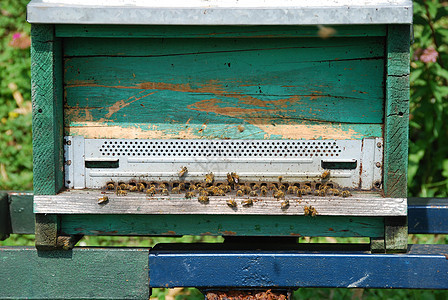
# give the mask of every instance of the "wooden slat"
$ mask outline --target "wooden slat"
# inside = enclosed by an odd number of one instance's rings
[[[316,210],[318,215],[337,216],[390,216],[407,215],[406,198],[383,198],[376,194],[369,194],[358,193],[353,196],[346,198],[331,196],[322,197],[312,196],[305,196],[301,198],[288,196],[290,206],[286,209],[281,209],[281,202],[271,197],[255,197],[253,206],[243,207],[241,202],[249,197],[224,196],[220,197],[211,196],[209,204],[201,204],[196,197],[192,199],[185,199],[183,195],[160,196],[148,197],[141,193],[130,193],[126,196],[118,196],[111,192],[104,192],[96,190],[73,190],[55,195],[43,196],[35,195],[34,200],[34,212],[39,213],[78,214],[82,213],[93,214],[215,214],[246,215],[304,215],[304,206],[313,206]],[[235,199],[239,206],[234,209],[229,207],[225,202],[230,199]],[[97,204],[99,197],[108,196],[109,202],[103,205]]]
[[[6,299],[149,299],[148,257],[150,249],[84,248],[76,248],[71,251],[38,251],[33,247],[0,247],[1,264],[0,273],[0,284],[1,298]]]
[[[332,40],[310,39],[236,39],[231,41],[223,39],[139,39],[131,40],[109,39],[75,39],[65,41],[65,89],[66,93],[65,122],[66,133],[91,138],[105,137],[112,138],[132,138],[136,136],[148,138],[267,138],[271,139],[310,138],[358,139],[368,136],[381,136],[381,125],[383,121],[384,74],[384,39],[367,37],[358,39],[341,38]],[[239,124],[244,126],[244,132],[237,130]]]
[[[384,217],[352,217],[322,216],[314,217],[308,216],[234,215],[114,215],[64,214],[60,215],[61,223],[61,233],[66,234],[103,235],[151,235],[164,236],[197,235],[219,236],[224,235],[247,236],[320,236],[343,237],[384,237]]]
[[[58,24],[56,27],[56,37],[93,37],[102,38],[111,37],[142,38],[239,38],[243,37],[248,38],[255,38],[266,37],[270,38],[287,37],[319,37],[319,28],[316,26],[171,26],[155,26],[91,25],[76,25]],[[336,37],[345,37],[386,36],[386,25],[362,25],[360,26],[332,26],[337,31],[331,36]]]
[[[384,137],[385,141],[384,158],[384,190],[387,197],[407,197],[407,173],[408,151],[409,111],[409,65],[410,29],[409,25],[390,25],[388,28],[387,51],[387,70],[386,87],[385,130]]]
[[[31,74],[33,114],[33,169],[34,179],[33,181],[35,194],[55,194],[60,190],[63,185],[63,146],[62,142],[63,126],[62,118],[63,108],[62,85],[62,74],[61,45],[59,40],[54,38],[54,25],[49,25],[33,24],[31,30]]]
[[[0,241],[1,241],[9,237],[9,234],[12,233],[11,225],[11,221],[10,217],[9,208],[8,194],[4,192],[0,192]]]

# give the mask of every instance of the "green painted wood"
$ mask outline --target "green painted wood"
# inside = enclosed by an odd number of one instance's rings
[[[333,217],[319,216],[315,217],[301,216],[260,216],[240,215],[236,216],[220,215],[60,215],[61,221],[61,233],[66,234],[105,235],[161,235],[165,236],[182,235],[213,235],[217,236],[224,235],[251,236],[323,236],[346,237],[384,237],[384,222],[382,217]]]
[[[96,248],[77,248],[71,251],[49,251],[41,252],[32,247],[0,247],[0,254],[1,267],[0,272],[0,298],[5,299],[149,299],[148,257],[150,249],[142,249],[110,248],[106,249]]]
[[[9,195],[11,223],[12,233],[17,234],[35,234],[35,226],[33,208],[33,194],[28,192],[13,192],[8,194]]]
[[[62,144],[63,124],[62,119],[63,109],[62,86],[62,71],[61,48],[60,41],[54,38],[54,27],[50,25],[33,24],[31,30],[31,75],[33,115],[33,155],[34,193],[39,195],[48,194],[55,194],[63,187],[63,149]]]
[[[8,238],[10,233],[12,233],[11,224],[11,222],[9,210],[9,198],[7,193],[1,192],[0,193],[0,241],[4,240]]]
[[[408,152],[409,118],[409,58],[410,36],[410,27],[407,25],[388,25],[387,50],[386,91],[385,122],[385,128],[384,137],[385,141],[384,158],[384,189],[386,197],[407,197],[407,172]]]
[[[121,134],[132,134],[127,125],[138,122],[138,130],[150,137],[169,138],[249,138],[236,129],[237,125],[247,125],[250,133],[268,138],[317,138],[322,135],[326,138],[362,138],[381,131],[378,125],[383,123],[384,81],[384,39],[367,37],[354,39],[344,38],[329,40],[314,38],[292,39],[147,39],[68,39],[64,41],[65,56],[64,73],[66,98],[65,115],[65,126],[68,133],[93,137],[100,132],[108,131],[104,124],[117,126],[117,138]]]
[[[267,37],[314,37],[319,36],[319,28],[316,26],[171,26],[145,26],[101,25],[57,24],[55,33],[57,37],[102,37],[151,38],[227,38],[250,37],[254,38]],[[332,37],[345,37],[386,36],[386,25],[365,25],[363,26],[332,26],[336,31]]]
[[[49,214],[35,214],[35,244],[37,249],[42,250],[52,250],[57,247],[58,231],[58,216]]]

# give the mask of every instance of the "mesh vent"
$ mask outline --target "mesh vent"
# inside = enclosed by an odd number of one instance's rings
[[[258,140],[243,141],[227,140],[139,140],[132,141],[125,140],[108,140],[103,143],[99,149],[102,156],[121,156],[160,157],[311,157],[315,156],[320,157],[338,157],[344,147],[339,146],[336,141],[280,141]]]

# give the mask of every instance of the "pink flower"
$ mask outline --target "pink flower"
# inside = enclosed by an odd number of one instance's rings
[[[21,37],[21,33],[15,33],[13,36],[13,40],[19,39]]]
[[[429,47],[423,51],[419,58],[422,62],[427,63],[432,62],[436,62],[436,61],[438,57],[438,52],[433,48],[435,47]]]

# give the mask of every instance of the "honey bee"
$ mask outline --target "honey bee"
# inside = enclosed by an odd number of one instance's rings
[[[161,190],[161,195],[165,195],[168,196],[169,194],[169,193],[168,189],[164,188]]]
[[[279,190],[276,192],[275,192],[273,196],[278,200],[283,198],[285,197],[285,193],[283,191]]]
[[[304,194],[303,192],[304,196],[306,194],[311,194],[312,192],[311,187],[307,185],[306,184],[303,188]]]
[[[231,191],[231,187],[228,185],[222,185],[220,186],[222,190],[226,193],[230,192]]]
[[[343,197],[348,197],[352,195],[350,192],[351,191],[345,190],[344,190],[339,194]]]
[[[330,195],[338,196],[340,193],[338,189],[334,188],[330,188],[328,191]]]
[[[213,184],[214,180],[214,175],[213,173],[209,173],[205,175],[205,180],[206,184],[210,184],[209,185]]]
[[[296,194],[298,189],[298,187],[296,186],[289,186],[287,190],[287,193],[290,194]]]
[[[178,186],[179,188],[179,190],[184,191],[186,189],[185,185],[186,184],[182,182],[178,184],[180,185]]]
[[[207,196],[199,196],[198,198],[198,202],[202,203],[200,204],[205,204],[209,203],[209,197]]]
[[[171,193],[175,194],[179,194],[180,192],[180,187],[179,186],[177,187],[173,187],[171,191]]]
[[[303,193],[304,195],[304,190],[299,188],[298,188],[296,192],[297,197],[302,197]]]
[[[159,185],[159,189],[162,190],[167,188],[165,184],[163,184],[163,183]]]
[[[115,188],[115,184],[112,182],[108,182],[106,185],[106,189],[109,190],[114,190]]]
[[[151,187],[150,188],[146,190],[146,195],[149,196],[154,196],[152,195],[156,194],[156,188],[153,186]]]
[[[248,207],[253,205],[253,200],[251,199],[245,199],[247,200],[243,200],[241,203],[243,207]]]
[[[185,194],[185,198],[188,199],[190,199],[194,197],[195,195],[195,193],[193,192],[186,192]]]
[[[280,184],[281,183],[283,179],[283,176],[278,176],[278,180]]]
[[[254,184],[252,187],[252,190],[256,190],[260,189],[260,186],[258,184]]]
[[[325,170],[321,175],[322,176],[320,176],[322,180],[328,179],[330,176],[330,172],[329,170]]]
[[[267,196],[268,191],[266,186],[262,186],[261,189],[260,193],[262,197],[263,196]]]
[[[203,189],[199,191],[199,195],[202,196],[208,196],[209,194],[209,192]]]
[[[99,198],[97,203],[100,205],[102,204],[106,204],[109,200],[110,199],[106,196],[101,197]]]
[[[281,184],[278,188],[278,190],[286,191],[287,190],[285,185],[283,184]]]
[[[191,184],[188,189],[188,191],[195,191],[197,189],[195,185]]]
[[[188,171],[187,167],[183,166],[185,167],[181,167],[183,168],[179,171],[179,177],[183,177]]]
[[[236,195],[238,197],[240,197],[244,195],[244,192],[241,190],[237,190]]]
[[[251,190],[253,191],[250,191],[249,196],[254,197],[258,196],[258,194],[255,190]]]
[[[304,215],[307,216],[308,216],[308,215],[313,217],[317,215],[317,211],[316,210],[313,206],[304,206]]]
[[[237,207],[237,203],[234,199],[230,199],[226,201],[226,202],[228,206],[233,208],[236,207]]]
[[[243,186],[243,191],[245,195],[251,194],[249,193],[252,191],[250,187],[248,186]]]
[[[281,205],[281,209],[287,209],[289,206],[289,200],[285,200],[283,201],[282,201]]]
[[[136,185],[129,185],[128,188],[130,192],[136,192],[138,189]]]
[[[117,189],[119,188],[121,190],[126,190],[128,186],[126,186],[128,185],[122,182],[120,184],[119,182]]]
[[[233,177],[231,173],[227,173],[227,181],[229,185],[233,185],[235,183]]]
[[[324,189],[320,189],[318,192],[318,196],[324,197],[325,195],[326,197],[326,190]]]
[[[126,191],[122,189],[118,189],[120,190],[116,190],[118,191],[116,192],[118,196],[126,196],[127,195],[127,191]]]
[[[232,172],[231,175],[233,179],[233,181],[235,184],[239,184],[240,180],[239,175],[235,174],[237,173]]]
[[[137,189],[141,192],[145,189],[145,184],[141,182],[140,181],[137,185]]]

